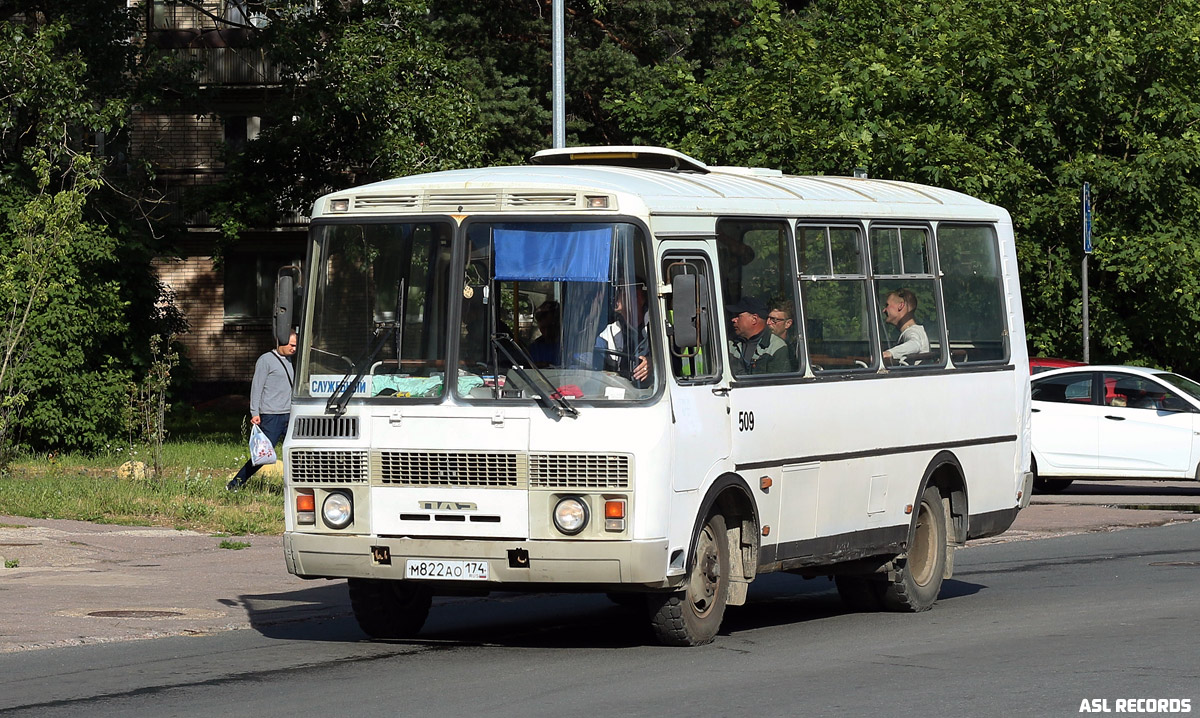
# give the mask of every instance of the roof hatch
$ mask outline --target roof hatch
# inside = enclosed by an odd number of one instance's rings
[[[549,165],[599,165],[708,173],[708,167],[698,160],[671,149],[648,146],[588,146],[584,147],[558,148],[542,150],[534,154],[531,159],[532,164]]]

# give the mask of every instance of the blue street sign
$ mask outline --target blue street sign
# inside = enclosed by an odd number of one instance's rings
[[[1084,182],[1082,190],[1083,239],[1083,250],[1086,255],[1092,253],[1092,211],[1090,191],[1090,183]]]

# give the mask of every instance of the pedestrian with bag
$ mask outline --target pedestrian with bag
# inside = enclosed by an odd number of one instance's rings
[[[294,379],[294,370],[290,359],[297,351],[297,334],[292,332],[287,344],[280,345],[273,350],[263,354],[257,360],[253,377],[250,396],[251,423],[265,435],[272,447],[280,442],[286,434],[288,428]],[[274,463],[270,460],[264,461],[252,451],[251,458],[226,485],[227,491],[236,491],[246,484],[263,463]]]

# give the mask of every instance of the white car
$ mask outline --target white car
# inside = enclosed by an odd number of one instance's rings
[[[1100,479],[1200,479],[1200,383],[1167,371],[1131,366],[1101,366],[1091,365],[1046,371],[1032,379],[1032,437],[1035,478],[1034,488],[1041,492],[1061,491],[1077,478]]]

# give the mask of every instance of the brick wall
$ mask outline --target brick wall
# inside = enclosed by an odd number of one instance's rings
[[[179,339],[192,365],[195,381],[204,383],[225,382],[244,382],[248,386],[253,374],[254,363],[259,355],[273,346],[269,326],[265,324],[243,324],[226,326],[223,315],[224,297],[222,272],[213,269],[212,256],[191,256],[184,258],[158,258],[154,263],[159,278],[174,291],[176,303],[189,322],[189,331]]]
[[[223,120],[214,114],[199,115],[179,113],[169,114],[138,112],[132,117],[131,142],[131,153],[135,156],[152,159],[157,166],[162,168],[213,169],[223,168],[221,157],[225,149]]]

